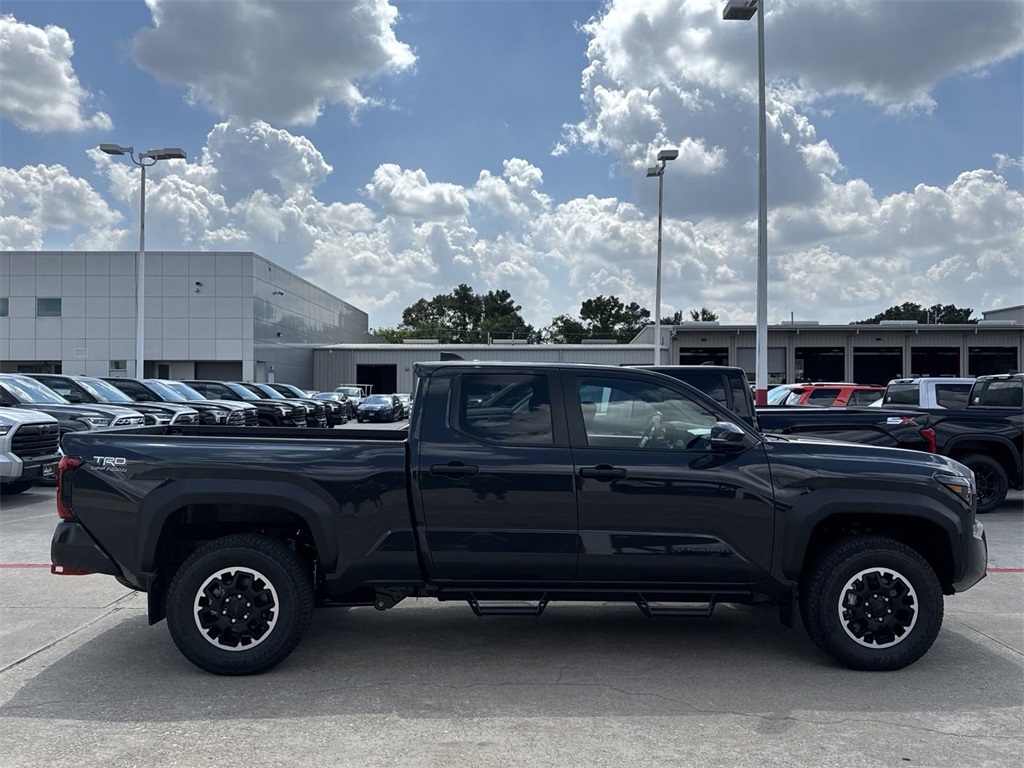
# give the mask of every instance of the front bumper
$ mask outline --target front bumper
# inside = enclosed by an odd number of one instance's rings
[[[53,471],[60,460],[60,453],[46,456],[36,456],[24,459],[12,453],[0,454],[0,479],[4,482],[21,482],[34,480],[49,474],[47,470]]]
[[[956,593],[964,591],[978,583],[986,574],[988,561],[987,552],[987,540],[983,525],[975,520],[974,528],[969,535],[966,544],[965,550],[964,570],[960,579],[953,583],[953,588]]]
[[[394,417],[393,411],[357,411],[357,419],[367,421],[373,421],[390,422]]]
[[[55,530],[51,544],[51,561],[53,566],[82,572],[122,576],[121,571],[114,563],[100,548],[96,542],[80,523],[66,520],[60,522]]]

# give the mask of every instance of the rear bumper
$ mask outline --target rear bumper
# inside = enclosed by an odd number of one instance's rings
[[[61,521],[56,528],[51,544],[51,561],[53,565],[76,571],[121,576],[121,571],[114,563],[100,548],[96,542],[80,523],[69,521]]]
[[[954,591],[958,593],[966,590],[978,583],[986,574],[988,561],[987,556],[987,540],[982,523],[975,521],[974,530],[969,534],[966,548],[965,567],[960,579],[953,584]]]

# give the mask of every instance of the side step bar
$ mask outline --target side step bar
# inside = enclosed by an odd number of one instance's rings
[[[522,605],[503,603],[488,605],[482,605],[472,593],[467,602],[476,616],[495,616],[500,615],[540,616],[544,611],[548,603],[548,598],[545,593],[536,604]]]
[[[706,605],[679,605],[675,606],[651,605],[643,594],[639,594],[636,600],[636,604],[643,614],[649,618],[662,617],[687,617],[710,618],[713,613],[716,603],[713,597]]]

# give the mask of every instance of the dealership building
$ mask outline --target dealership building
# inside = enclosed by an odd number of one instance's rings
[[[529,345],[505,341],[476,345],[444,345],[422,340],[386,345],[371,335],[367,313],[253,252],[148,252],[145,273],[145,375],[164,378],[278,381],[324,390],[343,384],[370,384],[377,391],[411,392],[415,362],[437,360],[451,352],[467,359],[590,363],[616,365],[653,363],[653,326],[649,326],[627,345],[594,339],[584,344]],[[0,371],[81,373],[98,376],[126,376],[135,371],[135,252],[0,252]],[[929,325],[908,321],[838,325],[796,320],[768,327],[770,383],[837,380],[879,384],[906,375],[969,376],[1020,370],[1024,354],[1024,305],[985,311],[978,323]],[[662,364],[732,364],[754,372],[754,326],[690,322],[662,328]]]
[[[370,340],[367,313],[253,252],[154,252],[145,254],[145,376],[180,379],[277,380],[311,387],[314,346]],[[54,372],[100,376],[126,376],[135,371],[136,307],[135,252],[59,251],[0,251],[0,372]]]

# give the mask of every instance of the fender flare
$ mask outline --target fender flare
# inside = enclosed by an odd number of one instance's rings
[[[156,558],[158,545],[168,518],[183,507],[194,504],[227,504],[277,507],[296,515],[306,523],[312,533],[323,572],[330,574],[336,569],[339,553],[338,525],[340,513],[334,500],[325,493],[303,487],[290,478],[287,482],[276,480],[186,478],[163,485],[146,496],[140,503],[138,521],[139,531],[137,559],[143,572],[153,573],[157,568]]]
[[[1021,457],[1020,452],[1016,445],[1009,439],[1000,435],[964,435],[954,437],[949,440],[944,447],[944,455],[948,456],[961,444],[965,442],[979,443],[983,444],[987,443],[999,445],[1008,450],[1013,460],[1014,464],[1013,468],[1015,472],[1020,472],[1021,468]]]
[[[853,514],[883,518],[895,515],[920,519],[939,526],[945,533],[952,557],[954,577],[961,573],[964,566],[963,555],[959,543],[966,532],[962,528],[962,521],[956,512],[935,498],[918,493],[886,490],[832,488],[813,491],[797,500],[786,513],[781,552],[781,567],[786,579],[799,581],[811,535],[815,528],[830,517]]]

